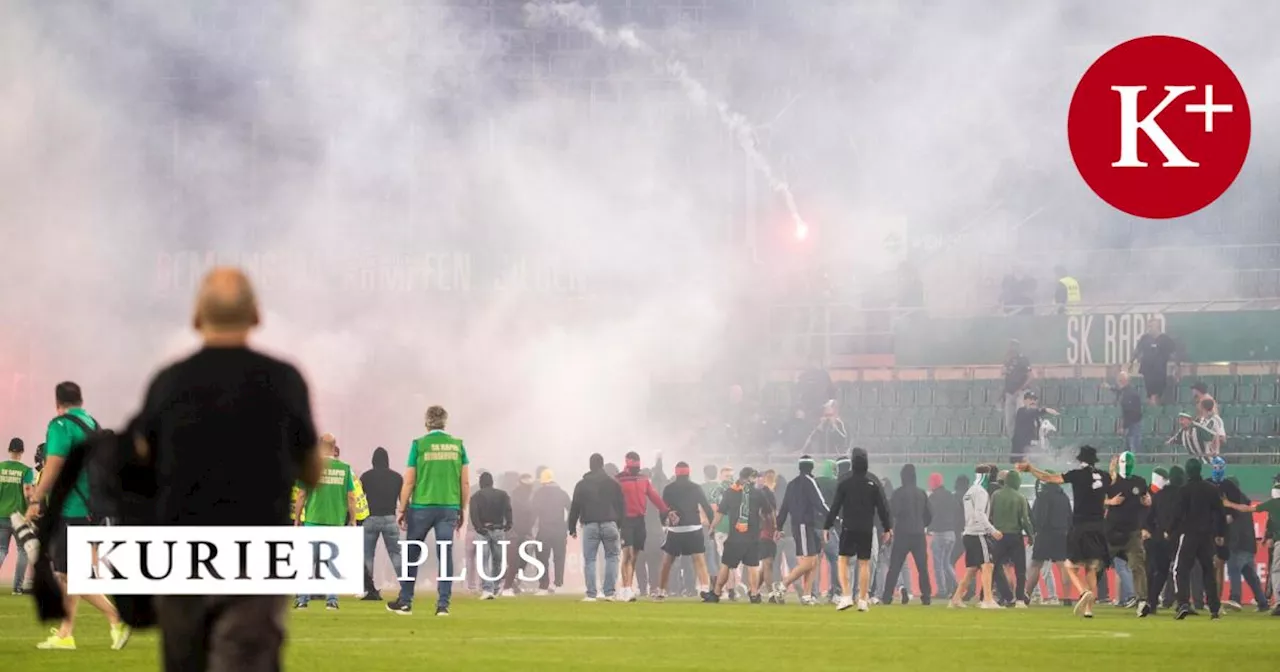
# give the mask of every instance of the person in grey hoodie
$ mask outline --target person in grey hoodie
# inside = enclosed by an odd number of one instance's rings
[[[981,570],[981,582],[982,598],[980,606],[985,609],[999,609],[992,588],[992,580],[994,569],[990,538],[998,541],[1004,536],[991,522],[988,516],[989,495],[987,491],[988,482],[998,474],[998,469],[993,465],[978,465],[973,484],[965,493],[962,501],[965,518],[963,542],[966,570],[950,603],[951,608],[961,608],[966,606],[962,599],[965,590]]]
[[[904,563],[908,554],[912,556],[919,579],[922,604],[929,606],[932,594],[928,568],[927,541],[925,530],[933,522],[928,496],[918,487],[916,469],[913,464],[905,464],[901,470],[901,485],[890,498],[889,507],[895,521],[895,536],[892,545],[889,563],[888,576],[901,576],[904,572]],[[885,604],[892,603],[892,586],[886,586],[882,598]]]

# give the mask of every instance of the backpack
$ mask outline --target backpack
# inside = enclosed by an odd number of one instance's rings
[[[77,444],[84,444],[91,449],[88,454],[86,468],[88,473],[89,493],[84,493],[77,483],[72,490],[85,502],[88,509],[90,522],[94,524],[109,523],[118,513],[114,498],[109,495],[118,489],[118,477],[111,476],[118,473],[118,469],[113,468],[112,450],[106,447],[116,444],[115,433],[110,430],[104,429],[94,419],[92,428],[77,416],[65,413],[54,420],[64,419],[74,423],[86,436]]]

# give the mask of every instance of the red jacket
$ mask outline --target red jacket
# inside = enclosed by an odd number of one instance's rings
[[[652,502],[662,516],[667,515],[669,509],[648,478],[644,476],[623,471],[618,474],[617,479],[622,489],[625,508],[625,517],[644,517],[647,508],[646,497]]]

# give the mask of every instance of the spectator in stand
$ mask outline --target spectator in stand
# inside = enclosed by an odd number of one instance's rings
[[[1024,406],[1018,409],[1015,417],[1012,441],[1011,463],[1016,464],[1024,460],[1032,443],[1038,441],[1040,435],[1039,424],[1044,415],[1058,416],[1058,412],[1051,408],[1038,408],[1038,396],[1032,391],[1028,391],[1023,394]]]
[[[1198,410],[1201,402],[1206,398],[1212,400],[1214,399],[1208,391],[1208,387],[1203,381],[1198,381],[1192,385],[1193,400]]]
[[[822,406],[822,415],[818,425],[814,428],[805,442],[802,451],[807,454],[833,454],[846,455],[849,449],[849,435],[843,422],[839,417],[835,401],[831,399]]]
[[[1028,358],[1022,353],[1019,340],[1011,339],[1009,343],[1006,359],[1004,365],[1004,425],[1007,435],[1012,436],[1015,423],[1016,414],[1021,405],[1022,398],[1031,381],[1033,375]]]
[[[1131,359],[1130,369],[1137,363],[1139,373],[1143,376],[1144,384],[1151,406],[1159,404],[1167,383],[1169,363],[1176,350],[1176,344],[1170,336],[1162,332],[1161,320],[1155,318],[1147,319],[1145,332],[1138,341]]]
[[[1058,314],[1080,314],[1081,291],[1079,282],[1067,273],[1066,268],[1060,265],[1054,268],[1054,275],[1058,278],[1054,301]]]
[[[1199,417],[1197,422],[1210,432],[1212,439],[1207,447],[1208,455],[1213,456],[1221,454],[1226,435],[1224,422],[1219,414],[1216,400],[1206,395],[1199,400],[1198,407]]]
[[[1002,282],[1001,295],[1001,304],[1006,315],[1034,315],[1036,280],[1022,269],[1014,269],[1010,274],[1006,275]]]
[[[953,557],[957,536],[963,532],[963,512],[961,502],[957,496],[945,488],[943,477],[940,473],[934,472],[929,476],[929,505],[932,515],[929,531],[932,535],[931,546],[931,553],[934,559],[935,589],[934,599],[945,599],[954,593],[957,583],[954,563],[946,561]]]
[[[820,356],[814,355],[811,360],[809,368],[799,374],[796,389],[799,400],[799,406],[805,413],[806,417],[818,417],[823,411],[824,405],[836,397],[836,388]]]
[[[1115,386],[1108,386],[1104,381],[1103,386],[1113,391],[1121,410],[1121,427],[1120,434],[1124,436],[1127,450],[1136,453],[1140,451],[1143,415],[1141,396],[1131,382],[1129,372],[1121,370],[1117,377],[1117,382]]]

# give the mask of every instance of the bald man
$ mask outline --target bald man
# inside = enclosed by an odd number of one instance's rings
[[[265,526],[290,524],[290,492],[295,481],[310,489],[317,486],[327,459],[321,454],[311,412],[308,388],[301,374],[291,365],[259,353],[248,347],[249,334],[261,321],[250,279],[235,268],[216,268],[206,276],[199,291],[192,324],[204,343],[198,351],[158,373],[149,385],[142,412],[132,425],[139,447],[154,463],[161,485],[157,498],[157,525]],[[210,669],[249,672],[280,670],[284,631],[283,618],[288,598],[277,596],[166,596],[156,599],[166,670]]]

